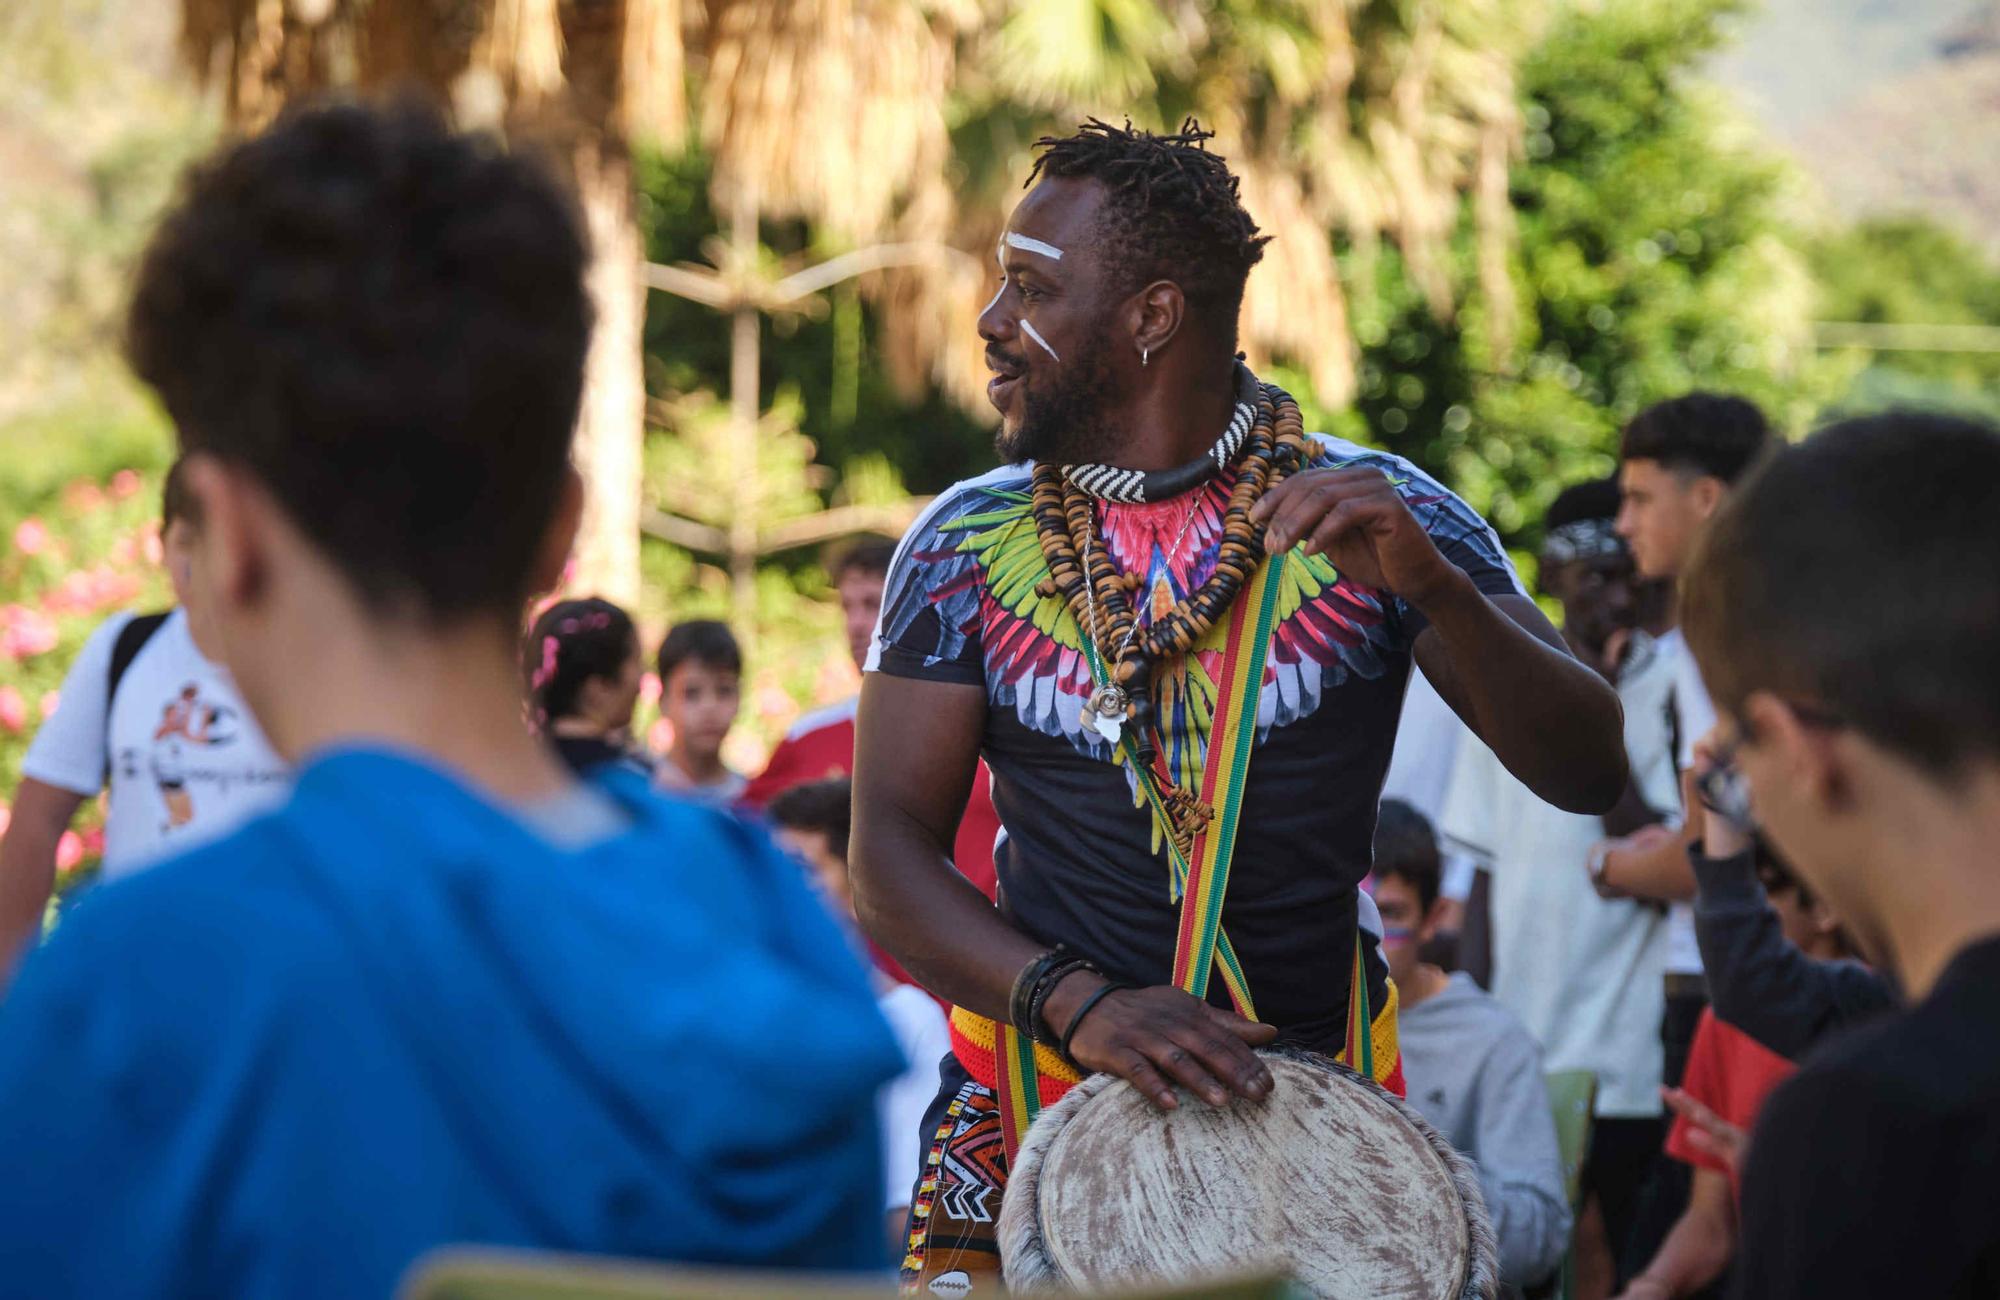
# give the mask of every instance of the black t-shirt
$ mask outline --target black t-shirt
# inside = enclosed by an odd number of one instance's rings
[[[1048,573],[1028,510],[1029,468],[1014,465],[957,486],[939,498],[906,536],[890,572],[871,670],[983,687],[989,704],[982,746],[1003,831],[995,857],[1004,911],[1027,934],[1089,954],[1114,976],[1142,984],[1170,983],[1179,905],[1170,901],[1168,857],[1136,785],[1109,743],[1079,720],[1092,685],[1078,625],[1059,598],[1035,592]],[[1325,557],[1287,554],[1223,920],[1261,1018],[1316,1050],[1337,1051],[1344,1033],[1359,884],[1370,869],[1373,825],[1421,617],[1392,595],[1342,579]],[[1145,622],[1203,580],[1214,567],[1233,470],[1178,498],[1148,505],[1099,504],[1102,535],[1121,571],[1145,575],[1135,601]],[[1314,465],[1370,465],[1387,472],[1440,549],[1490,594],[1520,591],[1492,530],[1466,505],[1404,460],[1323,438]],[[1185,659],[1158,674],[1163,757],[1182,788],[1198,788],[1226,623],[1224,618]],[[1369,983],[1379,1008],[1384,974],[1377,966]],[[1219,979],[1211,981],[1211,1001],[1228,1004]]]
[[[1936,1300],[2000,1296],[2000,1218],[1991,1182],[2000,1163],[2000,937],[1969,946],[1952,961],[1923,1004],[1832,1041],[1768,1098],[1751,1139],[1743,1182],[1741,1242],[1733,1295],[1749,1300],[1915,1297]]]

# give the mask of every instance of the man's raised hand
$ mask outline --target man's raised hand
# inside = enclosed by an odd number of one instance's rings
[[[1266,550],[1275,555],[1299,543],[1308,554],[1324,552],[1341,574],[1367,586],[1388,589],[1417,607],[1448,588],[1459,576],[1459,570],[1442,555],[1385,473],[1373,467],[1310,469],[1293,475],[1265,494],[1251,511],[1251,521],[1266,526]]]

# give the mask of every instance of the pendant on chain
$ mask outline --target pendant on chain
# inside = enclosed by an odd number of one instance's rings
[[[1091,693],[1082,709],[1081,718],[1085,726],[1094,730],[1111,744],[1116,745],[1121,738],[1123,724],[1130,711],[1130,700],[1126,692],[1116,684],[1098,685]]]

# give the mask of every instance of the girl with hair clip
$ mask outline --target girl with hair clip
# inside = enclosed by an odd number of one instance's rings
[[[595,597],[559,601],[536,618],[525,644],[524,657],[531,725],[548,739],[560,757],[578,775],[606,763],[619,764],[650,778],[654,764],[631,743],[630,730],[639,695],[644,665],[636,629],[629,616],[615,604]]]

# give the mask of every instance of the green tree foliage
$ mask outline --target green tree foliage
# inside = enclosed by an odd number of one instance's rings
[[[853,462],[868,456],[885,457],[901,471],[911,491],[935,493],[991,458],[991,425],[933,389],[912,399],[898,392],[876,357],[882,310],[847,285],[832,291],[830,310],[780,315],[770,321],[762,355],[760,409],[769,410],[781,391],[796,392],[797,429],[814,442],[817,462],[842,475]],[[718,226],[709,201],[710,171],[706,156],[694,149],[679,154],[649,153],[638,162],[639,215],[648,261],[669,264],[702,260]],[[660,397],[727,390],[730,365],[727,323],[711,308],[658,292],[649,296],[645,337],[649,391]],[[802,222],[765,222],[760,236],[770,257],[792,258],[815,251],[814,233]]]
[[[829,505],[887,505],[941,489],[992,460],[990,428],[935,389],[912,397],[898,391],[876,358],[882,310],[848,284],[825,295],[828,304],[767,319],[760,356],[758,490],[761,522],[777,525]],[[649,400],[644,499],[648,506],[717,525],[720,504],[731,500],[726,439],[730,357],[728,320],[708,307],[660,292],[648,296],[645,341]],[[802,709],[853,690],[855,684],[823,562],[828,548],[805,546],[779,553],[758,568],[754,628],[738,628],[748,656],[742,721],[725,757],[753,769]],[[667,264],[700,261],[712,253],[718,224],[710,203],[710,162],[698,148],[679,153],[645,152],[637,159],[638,214],[647,260]],[[647,537],[642,546],[641,623],[651,632],[686,618],[732,618],[728,573],[719,557]],[[806,222],[764,221],[759,237],[766,258],[790,260],[827,252]]]
[[[1701,387],[1745,393],[1790,427],[1803,423],[1836,376],[1811,353],[1811,282],[1791,229],[1791,175],[1696,78],[1698,66],[1723,38],[1737,0],[1610,0],[1566,10],[1521,65],[1528,136],[1510,183],[1520,234],[1513,269],[1520,296],[1515,348],[1503,352],[1478,300],[1447,322],[1435,318],[1417,297],[1393,252],[1348,251],[1343,262],[1355,287],[1357,333],[1363,352],[1358,409],[1374,438],[1445,476],[1516,545],[1533,546],[1541,513],[1561,485],[1611,471],[1619,426],[1646,403]]]
[[[1810,256],[1819,295],[1820,320],[1878,325],[1941,325],[1984,326],[2000,332],[2000,271],[1962,237],[1921,216],[1875,219],[1827,234],[1813,245]],[[1923,405],[2000,418],[2000,352],[1908,349],[1869,353],[1866,367],[1835,405],[1842,412],[1861,412],[1896,405]]]

